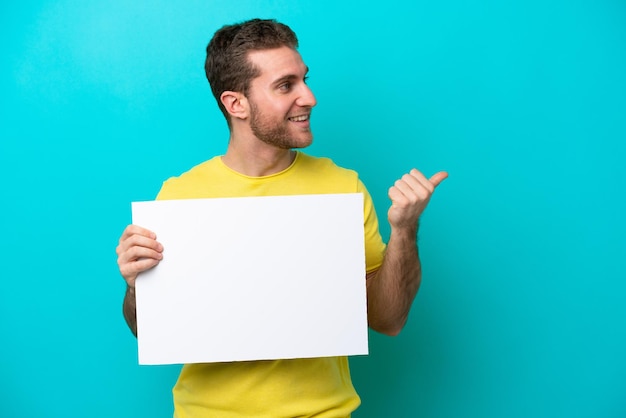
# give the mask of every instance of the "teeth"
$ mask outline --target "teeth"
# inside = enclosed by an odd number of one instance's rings
[[[300,116],[299,116],[288,118],[292,121],[299,122],[308,120],[309,115],[302,115]]]

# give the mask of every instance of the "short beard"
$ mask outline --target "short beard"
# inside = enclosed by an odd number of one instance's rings
[[[255,103],[251,101],[251,112],[250,127],[255,136],[260,140],[265,143],[276,147],[282,149],[303,148],[309,145],[313,141],[309,141],[306,145],[301,145],[296,142],[288,132],[288,128],[283,124],[275,124],[270,121],[264,120],[261,113]]]

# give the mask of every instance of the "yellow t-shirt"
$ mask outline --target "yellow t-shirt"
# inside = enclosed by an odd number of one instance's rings
[[[347,357],[318,358],[197,364],[184,365],[173,391],[176,418],[204,417],[229,418],[291,418],[298,417],[341,418],[348,417],[361,403],[351,382]],[[228,168],[218,156],[195,167],[178,177],[167,179],[157,197],[158,200],[200,198],[343,193],[364,193],[364,219],[366,266],[368,273],[381,265],[385,248],[378,229],[378,223],[371,197],[355,172],[336,166],[330,159],[313,157],[298,152],[292,165],[281,172],[266,177],[251,177],[243,175]]]

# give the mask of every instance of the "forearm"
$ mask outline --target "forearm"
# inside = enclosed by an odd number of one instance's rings
[[[126,292],[123,303],[123,314],[126,321],[130,329],[135,336],[137,336],[137,331],[136,308],[135,288],[127,286]]]
[[[405,325],[412,303],[418,291],[421,280],[421,264],[419,259],[416,236],[416,229],[411,228],[407,230],[396,230],[392,229],[383,263],[377,272],[368,278],[367,283],[368,305],[368,318],[370,327],[378,332],[389,335],[397,335]]]

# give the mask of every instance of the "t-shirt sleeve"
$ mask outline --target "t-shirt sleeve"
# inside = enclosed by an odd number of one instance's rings
[[[177,187],[177,183],[177,178],[173,177],[163,182],[161,188],[156,197],[156,200],[167,200],[180,199],[184,198],[184,194],[180,192],[182,188],[183,193],[185,188]]]
[[[358,192],[363,193],[364,199],[364,234],[365,246],[366,270],[368,273],[379,268],[382,264],[386,247],[380,234],[378,220],[372,199],[364,184],[359,179],[358,184]]]

